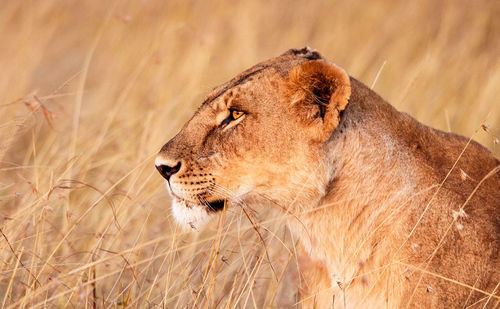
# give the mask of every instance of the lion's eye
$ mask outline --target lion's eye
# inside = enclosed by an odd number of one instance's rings
[[[235,120],[239,118],[244,115],[244,112],[236,110],[230,110],[231,116],[232,119]]]
[[[234,109],[229,109],[229,116],[225,119],[224,119],[220,125],[220,126],[224,128],[232,122],[240,118],[245,115],[245,112]]]

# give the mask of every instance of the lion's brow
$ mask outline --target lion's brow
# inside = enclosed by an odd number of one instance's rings
[[[215,94],[208,97],[202,104],[203,105],[208,104],[212,102],[218,98],[230,89],[243,83],[251,77],[261,72],[266,69],[271,67],[271,65],[264,65],[259,67],[254,69],[255,70],[249,69],[247,72],[249,73],[243,73],[243,75],[241,75],[228,82],[222,89]]]
[[[289,70],[283,69],[283,64],[291,61],[290,57],[278,57],[278,58],[259,64],[245,71],[228,82],[224,84],[220,90],[213,94],[209,95],[202,105],[208,104],[212,102],[221,96],[225,93],[230,89],[243,83],[253,76],[269,68],[273,68],[282,76]],[[322,57],[316,52],[306,57],[302,58],[303,61],[320,59]],[[294,53],[294,55],[298,55],[300,53]]]

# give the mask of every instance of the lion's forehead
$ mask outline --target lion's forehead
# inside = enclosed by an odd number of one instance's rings
[[[262,70],[256,71],[250,74],[246,74],[216,88],[208,95],[207,99],[203,102],[202,106],[211,105],[220,108],[225,108],[229,106],[233,100],[237,100],[243,98],[254,97],[256,86],[261,83],[262,80],[267,80],[277,73],[273,68],[263,68]]]
[[[311,54],[305,53],[306,49],[302,50],[292,50],[278,57],[276,57],[260,63],[244,71],[229,81],[214,88],[202,105],[209,104],[219,98],[224,96],[228,92],[233,91],[233,94],[241,90],[252,86],[251,82],[252,82],[266,78],[286,78],[292,69],[299,64],[303,62],[311,59],[312,55],[317,58],[321,58],[321,56],[315,52],[311,52]],[[307,51],[311,51],[308,48]]]

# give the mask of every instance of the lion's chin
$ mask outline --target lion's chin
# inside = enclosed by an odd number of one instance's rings
[[[188,230],[198,230],[204,226],[214,217],[214,213],[208,210],[207,206],[194,204],[189,204],[185,201],[174,198],[172,204],[172,209],[173,215],[176,220],[183,229]]]

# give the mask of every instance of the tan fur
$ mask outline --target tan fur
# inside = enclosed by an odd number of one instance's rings
[[[500,182],[499,161],[484,147],[463,137],[426,127],[407,115],[399,112],[368,88],[309,48],[290,51],[280,56],[256,65],[213,91],[181,132],[163,147],[156,164],[174,166],[181,161],[180,170],[169,179],[178,220],[196,228],[213,212],[209,206],[216,200],[226,200],[229,206],[233,203],[260,203],[275,207],[287,215],[294,233],[300,237],[302,249],[300,259],[303,307],[368,308],[460,308],[475,304],[475,308],[492,308],[500,301]],[[221,128],[231,109],[245,111],[244,116]]]

